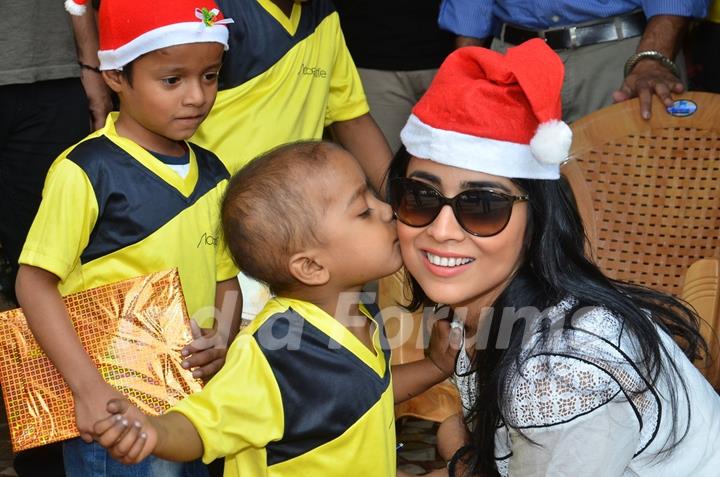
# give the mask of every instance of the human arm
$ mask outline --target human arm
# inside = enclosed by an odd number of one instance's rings
[[[437,469],[420,475],[427,477],[447,477],[448,475],[447,469]],[[401,470],[397,470],[397,477],[412,477],[417,474],[410,474],[405,472]]]
[[[330,130],[335,140],[344,146],[357,159],[376,191],[382,193],[382,181],[392,158],[392,152],[383,134],[369,113],[369,108],[361,80],[356,67],[346,45],[342,31],[338,22],[333,45],[328,44],[326,48],[334,48],[334,59],[329,79],[327,105],[324,123]]]
[[[335,139],[357,159],[366,175],[375,189],[380,193],[384,190],[383,181],[392,159],[392,153],[383,133],[368,112],[353,119],[334,122],[330,127]]]
[[[416,396],[438,383],[449,377],[450,373],[437,367],[428,357],[417,361],[392,366],[394,402],[397,404],[403,402]]]
[[[656,51],[673,61],[682,46],[683,37],[691,18],[703,18],[707,15],[708,0],[685,0],[681,2],[667,2],[655,0],[643,0],[642,5],[645,15],[649,20],[636,51]],[[649,119],[651,112],[651,101],[654,93],[667,105],[673,104],[669,94],[683,92],[683,86],[679,79],[656,60],[645,59],[639,61],[617,91],[612,96],[616,102],[639,96],[642,117]]]
[[[120,397],[120,394],[105,382],[83,347],[70,319],[57,287],[59,279],[53,274],[36,266],[21,265],[16,279],[16,292],[29,326],[36,340],[63,377],[72,392],[75,405],[76,423],[82,439],[90,443],[93,425],[96,421],[107,416],[105,405],[109,399]]]
[[[635,97],[639,98],[642,118],[649,119],[651,115],[652,96],[656,94],[667,107],[673,104],[671,93],[682,93],[685,89],[680,79],[666,67],[656,60],[648,58],[637,62],[623,82],[619,90],[613,92],[613,100],[619,102]],[[685,17],[666,15],[659,15],[650,19],[636,51],[658,51],[667,58],[673,60],[676,56],[682,43],[682,39],[689,23],[689,18]]]
[[[216,307],[217,311],[216,320],[218,333],[225,338],[226,345],[229,346],[236,336],[240,329],[242,308],[242,294],[237,275],[227,280],[217,282],[216,289]]]
[[[449,461],[455,453],[469,442],[470,437],[464,420],[462,414],[454,414],[441,423],[437,432],[437,448],[439,456],[445,461]]]
[[[477,38],[465,36],[457,36],[455,40],[455,48],[460,48],[468,46],[472,46],[489,47],[487,38]]]
[[[95,423],[93,430],[93,436],[96,441],[107,449],[112,457],[126,465],[138,463],[151,454],[166,460],[179,461],[191,461],[200,458],[203,453],[203,444],[197,431],[190,420],[180,413],[172,412],[159,416],[148,416],[141,413],[125,399],[112,399],[107,404],[107,411],[110,416]]]
[[[87,97],[91,121],[92,130],[100,129],[104,125],[106,117],[112,109],[112,103],[110,91],[99,72],[85,67],[81,67],[81,81]],[[83,16],[71,15],[77,53],[78,63],[95,68],[99,66],[98,52],[99,48],[98,33],[95,12],[94,8],[87,8]]]
[[[682,46],[683,38],[691,18],[704,18],[707,13],[708,0],[685,0],[681,2],[666,2],[655,0],[643,0],[642,5],[644,14],[649,20],[636,51],[657,51],[672,61]],[[682,84],[678,78],[656,60],[645,59],[637,63],[618,90],[613,95],[614,101],[623,101],[637,96],[640,101],[640,114],[647,120],[650,116],[650,111],[653,93],[668,106],[673,103],[669,93],[680,93],[684,90]]]
[[[29,326],[40,346],[62,375],[72,392],[75,404],[76,422],[82,438],[88,441],[94,422],[98,419],[106,416],[105,406],[108,399],[121,396],[104,381],[80,342],[61,297],[58,285],[76,270],[82,253],[87,245],[98,215],[96,197],[88,178],[76,163],[61,158],[53,164],[48,174],[43,191],[43,199],[27,237],[19,260],[20,268],[16,282],[16,293],[26,315]]]
[[[438,383],[448,378],[453,372],[460,343],[450,339],[451,335],[451,327],[448,320],[438,320],[433,324],[430,341],[428,356],[418,361],[392,366],[393,382],[393,389],[395,404],[400,403],[418,395]]]
[[[466,46],[485,46],[491,36],[491,26],[493,15],[494,1],[490,0],[479,1],[475,0],[442,0],[440,8],[438,23],[441,29],[451,31],[457,35],[455,47],[459,48]]]
[[[281,438],[284,432],[283,405],[278,385],[267,360],[250,334],[240,334],[230,347],[225,365],[202,390],[185,398],[163,415],[159,417],[141,415],[137,418],[127,417],[127,424],[116,429],[115,434],[104,435],[117,421],[104,419],[96,424],[94,438],[121,458],[131,458],[135,463],[151,453],[169,460],[192,460],[201,456],[206,463],[220,457],[235,454],[249,448],[259,449]],[[135,435],[121,447],[115,446],[119,430],[133,430]],[[135,407],[109,403],[111,411],[127,416]],[[242,399],[238,399],[238,390],[242,390]],[[139,428],[134,424],[135,420],[140,422]]]
[[[200,328],[193,320],[192,324],[194,340],[181,351],[184,358],[183,367],[187,369],[193,369],[193,376],[197,378],[208,379],[217,373],[224,363],[227,349],[237,334],[240,326],[242,305],[242,295],[237,277],[217,282],[215,304],[216,315],[213,328]]]

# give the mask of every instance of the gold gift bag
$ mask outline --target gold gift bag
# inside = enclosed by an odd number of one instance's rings
[[[183,398],[201,388],[199,381],[192,377],[191,371],[181,368],[181,349],[192,340],[189,320],[177,270],[171,270],[103,286],[67,296],[63,300],[83,345],[106,381],[146,413],[157,415],[164,412]],[[78,436],[75,420],[72,394],[60,374],[38,345],[29,329],[21,308],[0,313],[0,383],[5,403],[14,452]]]

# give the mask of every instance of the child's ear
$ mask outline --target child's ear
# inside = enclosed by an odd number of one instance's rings
[[[304,251],[292,255],[289,260],[289,270],[291,275],[297,280],[303,284],[309,286],[319,286],[324,285],[328,282],[330,277],[329,270],[317,261],[315,256],[310,252]]]
[[[120,70],[106,70],[101,72],[104,80],[110,89],[112,89],[116,93],[120,93],[124,86],[127,82],[123,74]]]

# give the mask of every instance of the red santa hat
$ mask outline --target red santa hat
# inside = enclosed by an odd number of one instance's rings
[[[98,53],[101,70],[121,69],[125,65],[142,55],[159,49],[182,44],[205,42],[218,42],[228,49],[228,32],[226,24],[234,22],[230,19],[225,19],[213,0],[154,0],[150,2],[144,2],[124,0],[102,0],[98,19],[100,49]],[[65,7],[72,15],[84,15],[87,0],[65,0]]]
[[[408,121],[401,133],[402,142],[410,154],[448,165],[510,178],[559,179],[559,165],[567,160],[573,135],[567,124],[561,121],[561,89],[565,70],[561,59],[541,39],[534,39],[509,49],[505,55],[481,47],[466,47],[455,51],[445,60],[428,90],[414,108]]]

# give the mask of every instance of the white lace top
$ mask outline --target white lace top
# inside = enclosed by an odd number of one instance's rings
[[[636,366],[638,353],[633,338],[623,331],[622,321],[603,308],[582,309],[573,319],[574,330],[561,330],[565,313],[573,307],[574,299],[568,299],[551,309],[547,315],[554,330],[542,347],[536,347],[540,334],[532,334],[523,348],[522,369],[514,369],[505,385],[510,404],[504,417],[506,423],[496,432],[496,460],[501,476],[605,477],[650,476],[654,477],[705,476],[720,476],[720,398],[670,337],[661,331],[663,343],[688,388],[688,397],[669,376],[662,376],[650,391]],[[476,399],[474,374],[467,375],[471,365],[466,353],[460,353],[455,378],[466,413]],[[681,437],[687,428],[687,435],[671,453],[663,453],[674,440],[670,434],[673,419],[677,419],[676,428]],[[676,390],[678,404],[673,416],[670,407],[670,389]],[[518,429],[532,441],[519,436]]]
[[[459,354],[456,366],[455,373],[451,378],[458,389],[461,401],[464,416],[467,417],[470,410],[476,399],[476,374],[472,373],[472,364],[470,358],[465,350],[464,345]],[[464,343],[464,335],[463,337],[463,345]]]

